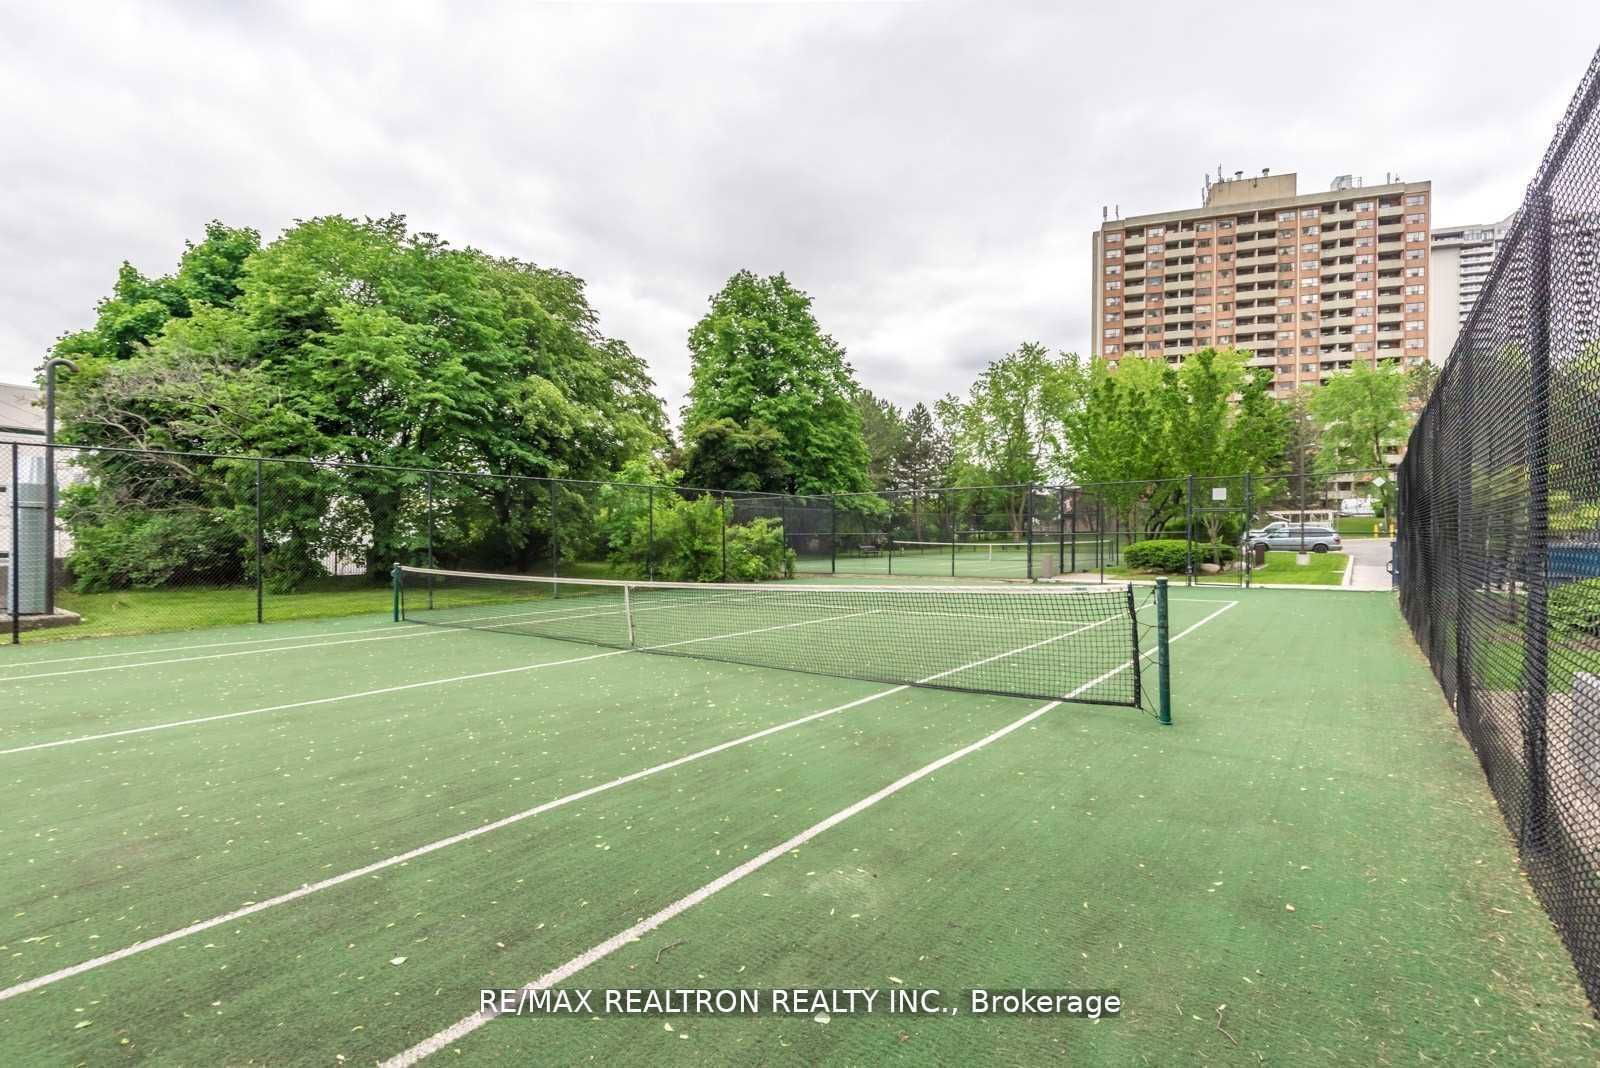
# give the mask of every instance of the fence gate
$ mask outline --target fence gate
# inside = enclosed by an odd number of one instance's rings
[[[1186,528],[1190,554],[1187,568],[1189,585],[1200,586],[1249,587],[1251,577],[1251,561],[1245,540],[1253,520],[1253,487],[1250,475],[1219,477],[1189,476],[1186,487]]]

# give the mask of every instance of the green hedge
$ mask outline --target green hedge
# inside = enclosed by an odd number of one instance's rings
[[[1180,539],[1155,539],[1135,543],[1122,552],[1123,563],[1134,570],[1170,573],[1184,573],[1191,554],[1196,564],[1219,559],[1224,563],[1231,563],[1238,554],[1233,546],[1224,544],[1215,545],[1198,542],[1191,543]]]

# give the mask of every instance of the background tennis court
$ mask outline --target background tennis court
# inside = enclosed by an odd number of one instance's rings
[[[463,1019],[480,988],[535,981],[841,812],[849,815],[570,975],[578,986],[1082,986],[1120,989],[1129,1008],[1116,1022],[907,1018],[498,1020],[458,1040],[451,1052],[552,1064],[589,1059],[966,1062],[981,1056],[1028,1063],[1062,1055],[1114,1063],[1318,1059],[1361,1064],[1491,1056],[1530,1064],[1590,1059],[1595,1035],[1569,961],[1526,888],[1477,767],[1386,596],[1177,590],[1171,602],[1177,726],[1161,729],[1141,710],[929,690],[604,648],[516,633],[394,624],[381,617],[21,646],[0,661],[0,877],[17,903],[0,921],[0,1058],[9,1063],[100,1061],[131,1055],[183,1062],[370,1061],[394,1056]],[[877,792],[988,739],[986,743],[863,807]]]

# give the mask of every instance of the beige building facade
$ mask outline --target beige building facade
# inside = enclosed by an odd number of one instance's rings
[[[1191,352],[1210,346],[1250,351],[1251,365],[1271,369],[1275,394],[1285,395],[1359,363],[1412,366],[1430,359],[1430,181],[1365,185],[1345,175],[1324,192],[1299,194],[1296,174],[1265,174],[1206,182],[1200,208],[1105,220],[1093,236],[1092,342],[1095,353],[1114,363],[1129,358],[1156,358],[1177,365]]]

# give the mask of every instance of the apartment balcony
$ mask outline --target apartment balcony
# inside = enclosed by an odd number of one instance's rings
[[[1403,313],[1399,312],[1384,312],[1380,311],[1378,318],[1378,322],[1382,328],[1389,329],[1397,328],[1397,324],[1403,323]]]

